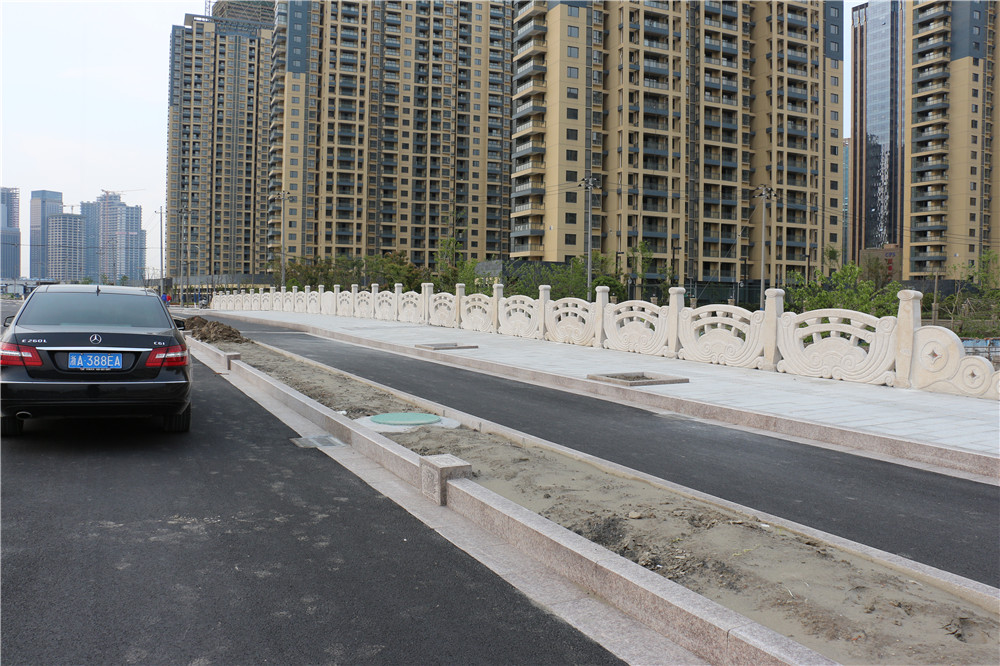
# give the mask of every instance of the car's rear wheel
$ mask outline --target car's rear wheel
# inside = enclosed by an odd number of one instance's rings
[[[15,436],[21,434],[23,427],[23,420],[12,415],[10,416],[4,416],[0,417],[0,435],[6,437]]]
[[[191,416],[191,405],[190,404],[179,414],[163,416],[163,426],[165,431],[177,433],[188,432],[190,428]]]

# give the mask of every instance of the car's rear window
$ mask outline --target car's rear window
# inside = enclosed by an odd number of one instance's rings
[[[156,328],[162,329],[171,327],[172,323],[158,299],[150,296],[115,293],[76,293],[35,293],[26,304],[16,323],[27,326],[71,326],[75,325]]]

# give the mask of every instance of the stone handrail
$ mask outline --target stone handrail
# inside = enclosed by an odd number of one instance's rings
[[[210,307],[219,310],[266,310],[344,316],[439,326],[521,337],[798,375],[915,389],[996,400],[1000,400],[1000,375],[985,358],[966,355],[961,339],[945,327],[921,325],[920,312],[921,292],[900,290],[898,316],[878,317],[848,310],[828,309],[800,313],[784,312],[784,291],[767,289],[765,310],[753,312],[737,306],[716,304],[693,308],[683,306],[684,288],[671,287],[669,303],[664,306],[637,300],[610,304],[608,287],[597,287],[595,303],[573,298],[550,300],[550,286],[540,286],[539,297],[503,296],[503,285],[494,285],[493,294],[465,294],[465,285],[457,285],[455,294],[435,293],[432,283],[423,283],[420,292],[404,292],[400,283],[391,291],[380,291],[378,284],[364,290],[353,284],[348,292],[337,285],[331,293],[323,287],[286,290],[266,289],[214,294]]]

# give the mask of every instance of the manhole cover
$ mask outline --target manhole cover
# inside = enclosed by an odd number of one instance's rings
[[[442,418],[434,414],[422,413],[385,413],[370,417],[373,422],[381,425],[404,426],[417,426],[428,425],[440,422]]]

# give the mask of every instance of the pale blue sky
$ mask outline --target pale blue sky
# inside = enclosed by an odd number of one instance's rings
[[[0,185],[21,188],[22,273],[26,273],[30,191],[43,189],[63,192],[63,203],[78,206],[81,201],[94,201],[102,189],[124,190],[123,201],[143,207],[143,227],[148,231],[148,266],[159,269],[159,217],[155,212],[165,203],[166,135],[170,27],[183,24],[185,13],[204,14],[205,0],[64,1],[26,0],[0,0]],[[858,0],[845,2],[845,38],[849,40],[850,9]],[[844,70],[845,86],[849,86],[849,65]],[[845,87],[845,111],[851,95]]]
[[[165,201],[166,129],[170,36],[171,26],[183,24],[185,13],[203,14],[204,0],[111,2],[61,2],[0,0],[0,158],[0,184],[21,189],[22,274],[26,274],[30,191],[43,189],[63,192],[63,203],[78,206],[81,201],[93,201],[103,190],[139,190],[122,193],[123,201],[143,207],[143,226],[148,233],[149,258],[146,265],[159,267],[159,216],[155,213]]]

